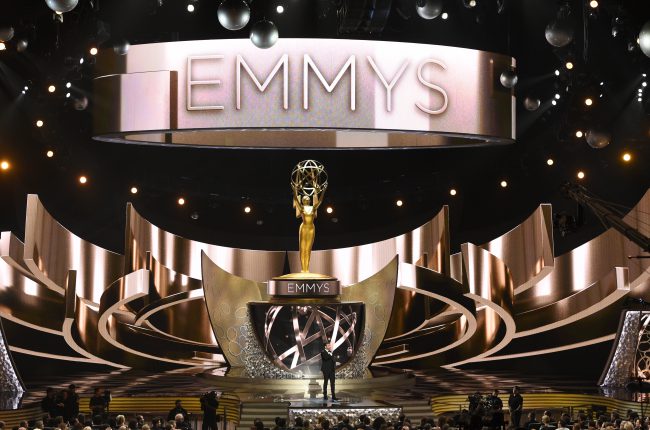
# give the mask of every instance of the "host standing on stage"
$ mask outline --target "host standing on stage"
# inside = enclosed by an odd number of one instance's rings
[[[333,355],[333,348],[332,343],[328,342],[325,347],[321,352],[321,370],[323,373],[324,384],[323,382],[324,401],[328,399],[327,392],[328,380],[331,385],[332,400],[337,400],[335,393],[335,358]]]

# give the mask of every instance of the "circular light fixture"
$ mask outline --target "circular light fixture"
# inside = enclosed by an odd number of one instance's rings
[[[44,124],[44,122],[43,121],[39,119],[39,120],[36,121],[36,126],[39,128],[43,126]]]
[[[396,206],[400,207],[403,206],[403,201],[400,199],[399,198],[396,202]]]
[[[82,176],[78,177],[80,178],[78,179],[81,184],[86,184],[87,182],[87,177],[82,175]]]
[[[586,98],[585,101],[585,105],[587,106],[591,106],[593,104],[593,100],[590,98]]]
[[[130,189],[131,194],[137,194],[138,192],[138,188],[134,186]]]
[[[282,5],[278,5],[276,8],[277,13],[282,14],[284,11],[284,7]]]
[[[453,189],[453,187],[450,191],[450,195],[453,196],[455,196],[457,193],[456,189]]]
[[[578,171],[577,174],[577,178],[580,179],[584,179],[585,175],[586,174],[582,171]]]
[[[566,69],[570,70],[573,69],[574,66],[572,62],[568,61],[565,65]]]
[[[503,188],[506,188],[508,185],[507,181],[503,180],[500,182],[500,186]]]
[[[443,12],[441,15],[441,17],[443,20],[447,20],[449,16],[447,12]]]
[[[10,163],[8,161],[4,160],[1,162],[0,163],[0,169],[5,171],[9,169],[10,167]]]
[[[554,164],[554,160],[551,158],[547,159],[547,162],[546,162],[548,166],[552,166]]]
[[[54,152],[53,150],[49,150],[46,153],[46,155],[48,158],[52,158],[54,156]]]
[[[578,138],[582,138],[584,134],[583,133],[581,130],[577,130],[579,131],[576,131],[575,136]]]
[[[94,56],[98,53],[98,49],[95,47],[91,47],[89,51],[90,55]]]
[[[56,89],[55,85],[49,85],[48,90],[48,92],[53,93],[57,90]]]
[[[622,156],[623,161],[627,162],[631,161],[632,157],[631,154],[626,152]]]
[[[248,214],[249,213],[251,212],[251,207],[249,206],[245,206],[244,208],[244,212]]]
[[[187,5],[187,11],[191,13],[195,11],[195,6],[191,3]]]
[[[329,214],[333,213],[333,208],[332,206],[329,206],[326,208],[326,212]]]
[[[183,197],[179,197],[177,201],[178,205],[182,205],[181,206],[185,204],[185,199]]]
[[[597,8],[599,4],[597,0],[591,0],[589,4],[591,8]]]

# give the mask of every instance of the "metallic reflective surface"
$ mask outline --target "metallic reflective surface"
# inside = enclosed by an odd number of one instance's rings
[[[514,93],[498,84],[498,75],[514,66],[514,59],[500,54],[445,46],[363,40],[321,39],[280,39],[271,49],[259,50],[246,39],[172,42],[131,46],[127,54],[120,56],[109,50],[101,50],[98,56],[95,96],[95,134],[98,140],[174,145],[247,147],[336,147],[341,148],[487,145],[514,142]]]
[[[341,377],[359,377],[369,364],[419,368],[459,366],[465,363],[519,359],[613,341],[625,297],[646,297],[650,292],[650,260],[626,258],[640,253],[639,248],[611,229],[566,254],[554,258],[549,206],[542,205],[518,227],[483,245],[464,244],[459,254],[449,255],[449,211],[445,206],[435,218],[416,229],[393,238],[359,246],[311,252],[311,270],[336,276],[344,286],[341,301],[362,302],[366,309],[363,338],[353,358],[339,370]],[[282,272],[286,254],[292,271],[300,271],[299,252],[236,249],[189,240],[164,231],[140,216],[130,204],[127,208],[126,246],[124,256],[104,250],[72,234],[50,216],[34,194],[27,198],[25,245],[14,234],[4,231],[0,237],[0,311],[9,352],[18,352],[48,359],[91,363],[112,368],[161,368],[212,366],[226,361],[257,377],[296,377],[275,367],[258,344],[245,304],[269,299],[264,282]],[[624,219],[643,233],[650,236],[650,191]]]

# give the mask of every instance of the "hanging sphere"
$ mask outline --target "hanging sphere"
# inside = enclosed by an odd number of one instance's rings
[[[277,28],[273,22],[266,20],[262,20],[254,24],[251,30],[250,37],[253,44],[259,48],[266,49],[272,47],[277,42],[279,35]]]
[[[14,28],[10,26],[6,26],[8,27],[0,27],[0,42],[7,42],[11,40],[14,36]]]
[[[116,42],[113,47],[114,52],[118,55],[125,55],[128,51],[130,47],[130,43],[126,40],[123,40]]]
[[[16,45],[16,50],[19,52],[25,52],[28,46],[28,41],[24,39],[20,40],[19,40]]]
[[[442,0],[416,0],[416,11],[418,15],[422,18],[427,20],[431,20],[437,18],[441,14],[443,7]]]
[[[568,18],[558,17],[547,25],[545,32],[545,36],[548,43],[555,47],[564,47],[573,41],[574,33],[573,23]]]
[[[611,135],[607,132],[601,130],[591,129],[586,132],[586,140],[590,147],[597,149],[603,148],[607,146],[611,143]]]
[[[524,99],[523,104],[526,110],[530,111],[534,111],[538,109],[540,107],[541,103],[540,99],[528,96]]]
[[[74,99],[73,105],[76,110],[81,111],[85,110],[88,106],[88,99],[86,96],[82,96],[82,97]]]
[[[646,56],[650,57],[650,20],[643,25],[639,34],[639,46],[642,51]]]
[[[45,0],[48,7],[54,11],[60,13],[70,12],[72,10],[77,6],[79,0]]]
[[[500,76],[500,81],[503,86],[507,88],[512,88],[517,84],[518,78],[514,71],[510,70],[505,70],[507,71],[502,72]]]
[[[246,26],[250,19],[250,9],[247,3],[243,0],[223,0],[219,6],[217,14],[220,24],[225,28],[229,30],[239,30]]]

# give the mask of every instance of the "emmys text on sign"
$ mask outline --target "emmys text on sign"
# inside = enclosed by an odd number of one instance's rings
[[[272,49],[260,50],[245,39],[174,42],[132,46],[125,56],[117,56],[111,49],[99,53],[95,83],[95,137],[101,140],[158,144],[246,147],[339,147],[343,148],[476,145],[511,143],[514,139],[514,94],[499,83],[500,73],[513,67],[514,59],[500,54],[445,46],[375,41],[315,39],[281,39]]]

